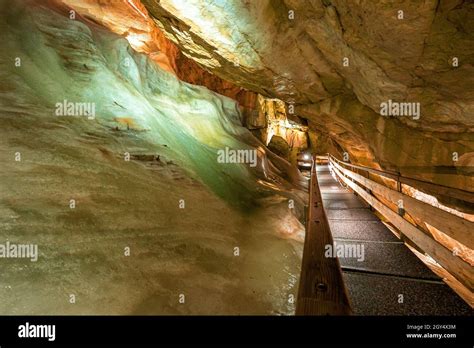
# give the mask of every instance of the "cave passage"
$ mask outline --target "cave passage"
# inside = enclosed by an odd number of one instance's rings
[[[341,259],[334,272],[342,272],[353,314],[468,314],[472,311],[473,252],[474,209],[472,165],[474,156],[473,119],[473,31],[457,29],[453,47],[464,41],[466,64],[438,67],[437,53],[441,29],[460,17],[474,21],[472,6],[431,8],[403,3],[405,13],[421,13],[419,32],[427,37],[398,33],[399,37],[407,37],[414,50],[400,53],[400,64],[392,57],[393,47],[373,36],[371,27],[391,36],[379,20],[361,14],[358,26],[354,24],[362,5],[320,5],[297,0],[289,10],[285,1],[131,0],[0,0],[1,63],[0,115],[2,123],[0,141],[0,314],[15,315],[110,314],[230,314],[295,315],[305,256],[315,260]],[[311,232],[311,186],[317,180],[321,189],[320,211],[330,223],[331,243],[303,254]],[[426,219],[421,203],[442,211],[440,216],[454,221],[445,232],[443,218]],[[362,1],[382,16],[397,16],[396,8]],[[318,279],[310,291],[326,291],[328,285]],[[417,39],[431,44],[429,53],[419,49]],[[454,86],[461,75],[465,81],[465,93]],[[421,299],[419,292],[427,292],[432,297]]]

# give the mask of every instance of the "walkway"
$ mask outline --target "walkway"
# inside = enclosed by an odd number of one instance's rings
[[[357,315],[464,315],[473,313],[472,309],[449,287],[418,258],[382,223],[363,200],[341,186],[332,176],[327,165],[317,165],[317,171],[318,183],[320,188],[324,207],[334,241],[336,245],[347,245],[364,251],[364,258],[339,258],[343,273],[343,278],[348,291],[353,313]]]

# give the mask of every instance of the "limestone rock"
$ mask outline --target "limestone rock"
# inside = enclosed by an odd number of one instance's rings
[[[268,148],[273,152],[283,158],[288,159],[289,159],[290,149],[290,147],[286,140],[279,136],[275,135],[271,138],[271,139],[268,145]]]
[[[353,162],[399,171],[404,174],[471,191],[474,186],[472,177],[436,174],[438,167],[454,167],[453,152],[470,157],[474,150],[474,3],[462,1],[422,1],[375,2],[371,0],[351,1],[336,0],[332,1],[270,0],[248,1],[230,0],[223,2],[204,0],[188,0],[184,2],[173,0],[142,0],[157,24],[185,55],[220,77],[233,83],[266,96],[278,98],[288,103],[295,102],[298,116],[308,119],[311,128],[328,136],[350,155]],[[380,104],[389,101],[420,103],[421,117],[385,117],[380,115]]]

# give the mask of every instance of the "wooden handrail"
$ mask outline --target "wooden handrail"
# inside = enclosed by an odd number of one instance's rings
[[[306,232],[296,308],[296,315],[347,315],[351,313],[351,310],[347,293],[343,279],[341,269],[338,258],[329,258],[325,257],[325,251],[326,245],[334,245],[328,222],[322,203],[322,198],[318,183],[316,169],[316,158],[313,158],[313,162],[311,170],[310,189],[310,205],[309,203],[306,225]]]
[[[394,180],[399,183],[404,184],[430,192],[435,195],[440,195],[445,196],[474,204],[474,193],[456,188],[433,183],[419,179],[412,178],[403,176],[399,173],[385,170],[385,171],[367,167],[344,162],[336,158],[332,155],[328,153],[328,159],[331,159],[344,166],[362,170]]]
[[[393,180],[398,181],[400,177],[400,174],[395,172],[378,170],[378,169],[367,167],[362,166],[349,163],[342,161],[330,154],[328,154],[328,158],[329,160],[333,160],[342,165],[357,169],[363,170],[368,172],[386,177]]]
[[[392,189],[364,177],[359,174],[352,172],[336,163],[333,163],[342,173],[350,177],[360,184],[378,194],[397,205],[401,201],[404,210],[420,218],[439,230],[468,247],[474,250],[474,239],[471,232],[474,231],[474,223],[424,202]]]
[[[422,250],[434,259],[458,280],[473,292],[474,288],[474,268],[423,231],[409,222],[380,201],[374,196],[367,192],[367,188],[395,204],[401,199],[405,210],[423,219],[428,223],[454,239],[472,249],[473,243],[472,234],[474,223],[466,220],[392,189],[375,182],[345,168],[331,157],[329,159],[335,173],[340,179],[386,218],[409,239]]]

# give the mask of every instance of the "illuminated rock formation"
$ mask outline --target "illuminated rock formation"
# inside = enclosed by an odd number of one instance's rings
[[[293,163],[296,152],[308,148],[307,135],[307,128],[300,126],[294,122],[288,123],[285,103],[276,99],[263,98],[256,93],[247,90],[210,73],[191,59],[186,57],[176,45],[168,39],[149,16],[147,9],[138,0],[116,1],[108,0],[99,2],[94,0],[63,0],[62,2],[76,11],[82,16],[102,25],[114,32],[125,37],[136,51],[146,53],[164,69],[174,73],[181,80],[197,85],[204,86],[215,92],[229,97],[237,101],[242,115],[242,121],[249,129],[260,130],[253,133],[268,145],[273,135],[282,136],[290,146],[293,152]]]
[[[175,63],[172,58],[179,53],[179,49],[168,41],[156,27],[154,23],[148,15],[147,11],[139,1],[135,0],[114,1],[112,0],[99,1],[93,0],[62,0],[63,3],[85,18],[97,23],[126,38],[134,49],[138,52],[142,52],[147,54],[164,69],[171,72],[176,72],[177,68]]]
[[[183,55],[178,47],[166,37],[150,17],[145,7],[137,0],[114,1],[110,0],[99,1],[95,0],[60,0],[82,16],[102,25],[114,32],[126,38],[136,51],[146,53],[164,69],[175,74],[180,80],[205,87],[220,94],[227,96],[239,102],[239,106],[244,117],[249,117],[257,111],[257,94],[239,87],[208,72],[191,59]]]
[[[0,94],[1,137],[0,240],[24,240],[39,246],[39,261],[28,266],[12,261],[8,267],[2,267],[1,310],[2,314],[251,314],[292,314],[295,304],[287,302],[289,294],[295,296],[301,250],[303,205],[307,194],[297,188],[303,182],[300,174],[285,161],[272,153],[242,125],[236,101],[201,87],[182,82],[165,66],[134,50],[125,39],[103,26],[79,17],[71,18],[69,8],[54,1],[0,1],[0,30],[3,35],[0,57],[2,86]],[[223,163],[218,161],[223,150],[241,151],[256,162],[246,163],[224,158]],[[68,300],[70,292],[79,299],[73,306]],[[186,296],[186,307],[177,302],[181,293]],[[142,46],[153,51],[152,44]]]
[[[351,161],[399,171],[404,174],[471,191],[474,184],[472,176],[463,176],[467,168],[452,158],[471,158],[474,150],[474,99],[473,36],[474,10],[469,2],[417,2],[379,3],[371,1],[348,2],[344,1],[277,1],[267,0],[244,2],[231,0],[223,2],[204,0],[177,1],[173,0],[142,0],[159,26],[184,54],[224,79],[268,97],[276,97],[287,103],[295,103],[297,115],[308,119],[310,128],[328,136],[350,155]],[[380,115],[381,104],[389,101],[419,103],[420,116],[389,117]],[[452,173],[443,173],[443,167],[451,167]]]

